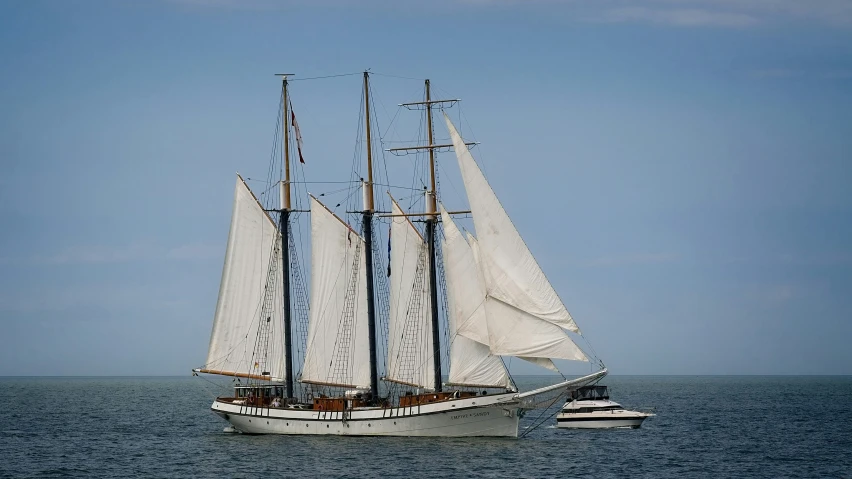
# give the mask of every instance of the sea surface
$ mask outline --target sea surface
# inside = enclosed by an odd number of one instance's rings
[[[115,378],[0,378],[3,411],[0,415],[0,477],[444,477],[586,477],[852,477],[852,377],[712,376],[610,376],[602,383],[610,386],[611,398],[627,407],[654,408],[657,416],[647,420],[641,429],[587,430],[558,430],[552,417],[520,439],[479,439],[257,436],[222,432],[227,424],[208,410],[221,387],[199,377]],[[522,389],[546,383],[550,379],[537,377],[515,377]],[[530,413],[521,422],[522,433],[535,423],[538,413]]]

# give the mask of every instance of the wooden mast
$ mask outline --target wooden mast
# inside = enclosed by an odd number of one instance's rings
[[[291,191],[289,145],[289,121],[288,74],[281,74],[282,80],[282,121],[283,137],[282,148],[284,156],[285,178],[282,185],[283,191],[280,208],[280,225],[282,256],[283,319],[285,350],[285,379],[286,397],[289,399],[294,397],[293,390],[293,369],[291,304],[290,281],[289,224],[289,217],[291,209]]]
[[[367,180],[363,185],[366,190],[365,198],[366,202],[363,213],[363,230],[366,267],[366,278],[369,342],[371,402],[378,402],[378,374],[374,288],[374,276],[372,242],[372,219],[374,212],[372,157],[369,90],[369,72],[364,71],[364,93],[367,164],[368,173]]]

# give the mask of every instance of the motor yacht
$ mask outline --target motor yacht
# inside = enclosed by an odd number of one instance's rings
[[[572,392],[568,400],[563,406],[557,417],[557,427],[564,428],[639,428],[644,420],[654,414],[640,411],[626,410],[619,404],[610,400],[607,386],[595,385],[582,387]]]

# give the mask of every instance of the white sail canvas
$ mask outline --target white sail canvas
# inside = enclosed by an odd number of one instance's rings
[[[388,278],[390,290],[389,305],[389,327],[387,369],[387,379],[428,389],[435,389],[435,383],[431,315],[431,300],[429,290],[429,269],[428,248],[420,234],[406,216],[391,216],[390,278]],[[396,202],[392,200],[392,214],[403,215],[403,211]]]
[[[514,226],[485,178],[453,124],[445,114],[446,124],[451,136],[467,193],[480,246],[481,259],[488,295],[527,313],[578,334],[579,329]]]
[[[273,275],[273,283],[267,286],[270,266],[280,273],[282,261],[278,228],[259,203],[241,177],[237,174],[232,215],[218,299],[205,368],[224,374],[244,374],[259,375],[269,373],[268,377],[273,380],[284,379],[283,300],[280,293],[282,277]],[[270,335],[265,349],[268,371],[263,371],[262,359],[255,355],[259,325],[268,319]],[[274,294],[272,311],[261,317],[264,312],[262,307],[265,294]]]
[[[369,334],[367,311],[365,244],[361,236],[336,216],[315,198],[311,197],[311,278],[310,319],[306,356],[301,378],[305,382],[363,388],[370,388]]]
[[[500,358],[492,354],[488,344],[488,335],[485,314],[485,291],[470,246],[442,205],[440,209],[443,224],[444,238],[442,246],[447,289],[448,311],[450,331],[450,361],[449,380],[450,384],[502,387],[509,387],[510,383],[507,371]],[[474,340],[462,332],[464,327],[466,331],[474,330],[482,340]]]

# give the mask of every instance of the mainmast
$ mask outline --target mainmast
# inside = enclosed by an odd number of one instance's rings
[[[289,146],[289,123],[288,74],[281,74],[282,80],[282,119],[283,139],[282,148],[284,156],[285,178],[282,184],[280,207],[280,226],[282,257],[283,320],[285,349],[285,376],[286,398],[293,398],[293,368],[290,283],[289,220],[291,209],[291,193]]]
[[[372,152],[370,118],[369,83],[369,72],[364,71],[364,89],[367,167],[368,172],[367,181],[362,185],[365,190],[364,197],[365,201],[363,213],[363,233],[365,250],[367,302],[369,339],[370,377],[371,401],[378,401],[378,373],[374,292],[374,279],[372,247],[372,220],[374,212],[373,178],[372,163]]]

